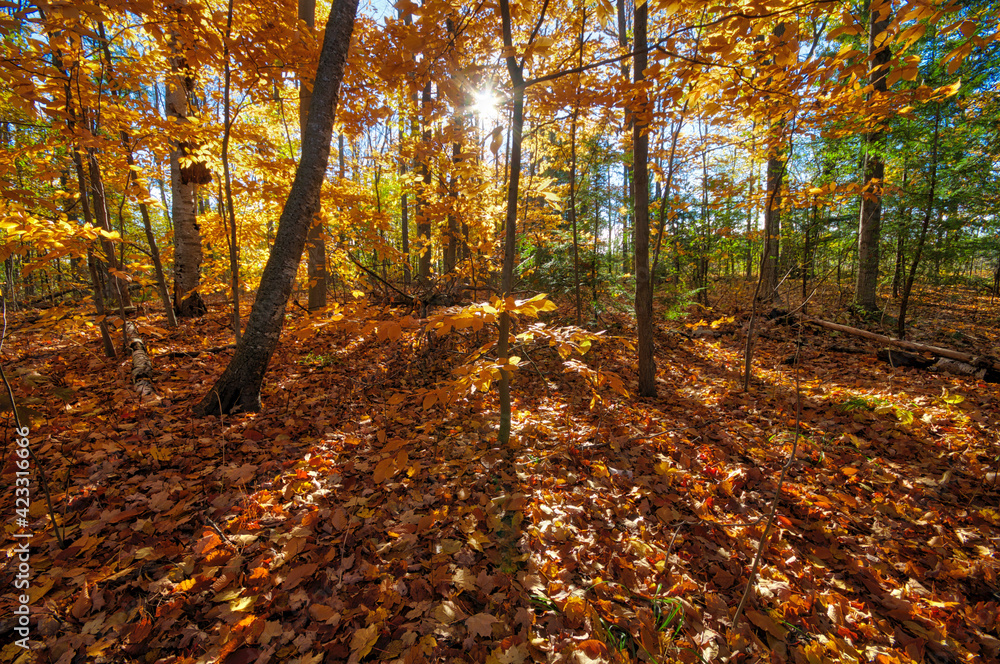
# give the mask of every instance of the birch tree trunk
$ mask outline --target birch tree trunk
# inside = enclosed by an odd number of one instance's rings
[[[176,140],[170,158],[171,190],[172,194],[171,215],[174,227],[174,288],[173,297],[175,312],[182,317],[196,317],[204,314],[207,309],[199,292],[201,263],[203,258],[201,234],[197,219],[196,195],[199,182],[192,164],[193,157],[190,144],[182,140]],[[194,76],[188,65],[176,30],[172,42],[174,51],[170,59],[171,70],[167,85],[165,104],[166,116],[180,125],[188,124],[190,111],[189,103],[194,84]],[[179,0],[176,6],[179,20],[187,5],[185,0]]]

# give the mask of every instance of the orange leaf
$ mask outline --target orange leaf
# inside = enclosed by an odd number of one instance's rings
[[[292,570],[285,579],[282,585],[282,590],[290,590],[296,587],[304,578],[312,575],[319,566],[315,563],[308,563],[299,566]]]
[[[400,470],[396,460],[399,459],[399,454],[395,457],[388,457],[379,461],[373,473],[373,481],[377,484],[384,482],[395,475]],[[405,453],[400,454],[405,457]]]
[[[595,639],[590,639],[580,643],[578,647],[578,654],[583,655],[577,659],[583,664],[588,664],[607,661],[609,658],[609,653],[605,644]]]
[[[178,584],[174,587],[174,592],[185,592],[189,590],[194,586],[196,582],[196,578],[188,578]]]

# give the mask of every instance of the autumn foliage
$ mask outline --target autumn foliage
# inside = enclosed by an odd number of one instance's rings
[[[372,3],[212,0],[0,3],[0,258],[3,262],[0,413],[4,420],[0,662],[106,663],[531,662],[931,663],[1000,661],[998,374],[1000,267],[996,3],[619,0]],[[25,605],[31,651],[17,643]],[[921,356],[892,355],[904,337]],[[936,363],[942,349],[968,363]]]

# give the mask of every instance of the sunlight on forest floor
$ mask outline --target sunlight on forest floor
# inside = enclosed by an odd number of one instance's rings
[[[739,390],[744,317],[719,326],[718,338],[688,339],[688,327],[733,315],[724,302],[714,310],[658,325],[658,398],[640,400],[593,387],[544,345],[533,347],[515,382],[514,464],[498,463],[493,395],[424,409],[421,393],[446,376],[475,340],[452,336],[434,341],[407,331],[397,340],[357,339],[331,325],[300,339],[289,333],[271,364],[261,414],[194,420],[188,410],[222,368],[232,351],[170,356],[169,351],[198,351],[187,340],[205,338],[206,348],[228,344],[223,310],[171,332],[142,323],[158,374],[159,402],[139,403],[128,385],[128,367],[99,358],[93,328],[65,328],[62,335],[16,327],[5,349],[17,393],[41,414],[31,431],[70,548],[58,550],[43,500],[34,501],[33,600],[46,661],[462,661],[474,662],[729,661],[857,662],[986,661],[1000,657],[998,635],[998,399],[996,387],[971,379],[889,367],[874,360],[873,345],[804,327],[798,365],[787,363],[801,337],[792,327],[767,327],[758,343],[752,390]],[[945,307],[918,309],[915,333],[954,347],[964,339],[995,343],[1000,303],[966,297]],[[731,623],[792,443],[798,451],[784,484],[756,586],[736,631]],[[634,384],[634,355],[612,337],[583,359]],[[506,511],[513,511],[520,536],[513,553],[495,537]],[[626,316],[605,314],[618,338],[634,334]],[[796,443],[796,379],[801,387],[801,436]],[[9,644],[0,659],[13,662],[21,654]],[[206,633],[217,646],[205,653],[199,644]]]

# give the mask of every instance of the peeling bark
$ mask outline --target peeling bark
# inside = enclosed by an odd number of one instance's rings
[[[134,322],[126,320],[124,329],[125,337],[125,351],[131,355],[132,367],[131,374],[135,390],[143,397],[155,394],[155,390],[152,382],[153,368],[147,349]]]

